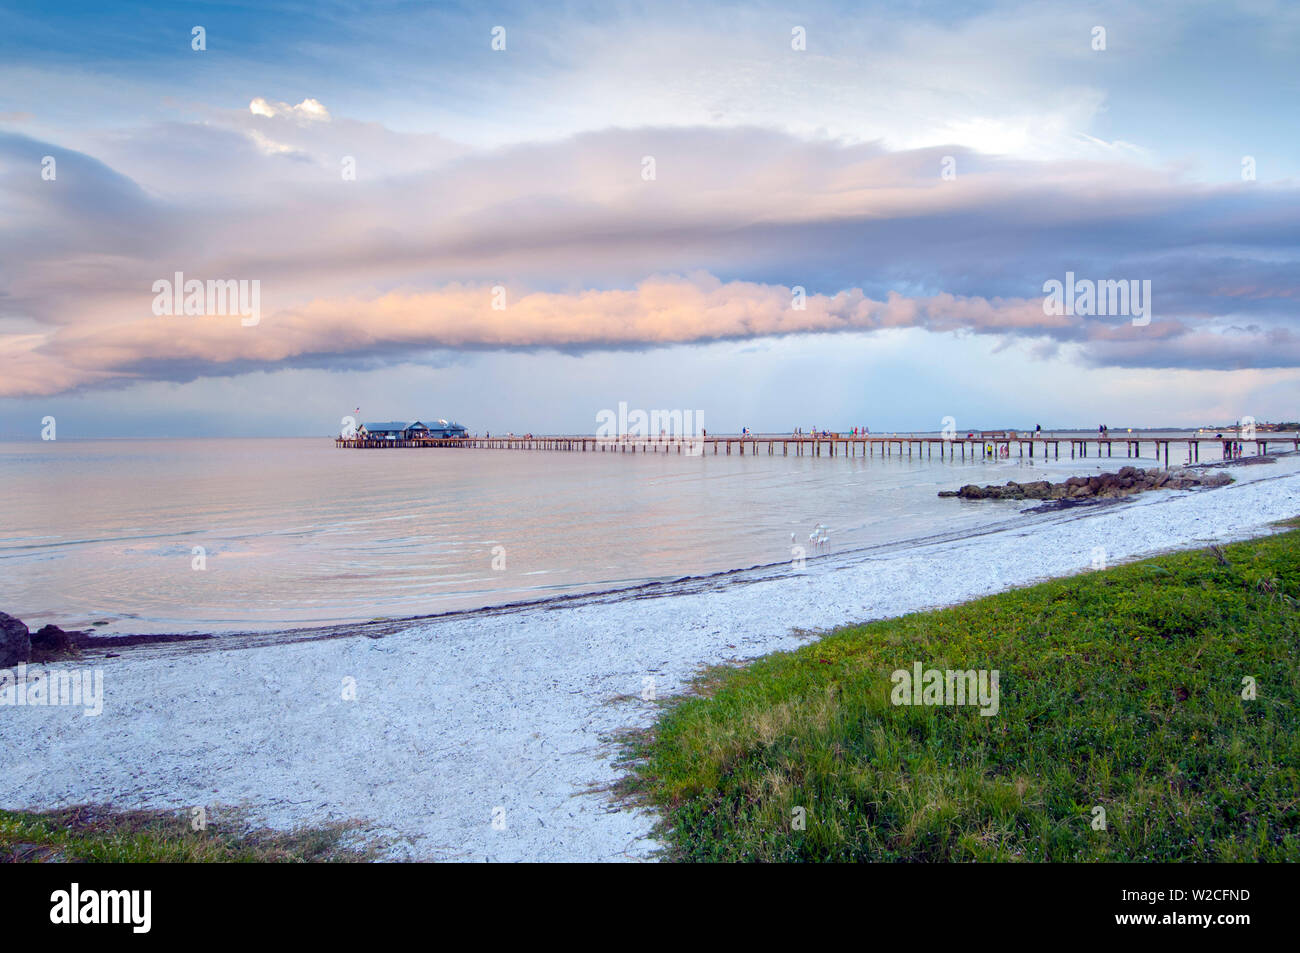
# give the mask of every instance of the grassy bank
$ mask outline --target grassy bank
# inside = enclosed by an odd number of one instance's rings
[[[238,815],[228,811],[210,819],[205,830],[193,831],[188,812],[127,811],[82,807],[42,813],[0,812],[0,862],[297,862],[362,861],[370,859],[369,853],[347,846],[349,825],[336,825],[285,833],[249,827]]]
[[[692,696],[670,702],[652,731],[632,742],[629,794],[659,808],[671,857],[682,860],[1076,861],[1081,860],[1300,860],[1300,532],[1215,549],[1166,556],[1001,594],[949,609],[841,629],[798,651],[771,655],[741,669],[715,669],[701,678]],[[894,706],[891,672],[912,669],[916,661],[928,668],[1000,670],[998,714],[984,718],[974,706]],[[1255,679],[1257,698],[1242,699],[1245,677]]]

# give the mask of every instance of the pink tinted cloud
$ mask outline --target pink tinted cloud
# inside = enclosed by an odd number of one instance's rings
[[[60,327],[49,333],[9,339],[3,357],[11,371],[0,383],[0,397],[48,395],[108,380],[166,376],[168,367],[203,365],[213,373],[303,359],[371,355],[436,348],[489,349],[520,348],[589,349],[656,346],[764,336],[917,327],[945,330],[1056,329],[1068,318],[1044,315],[1040,301],[963,298],[947,294],[912,298],[893,293],[878,302],[856,288],[831,295],[810,294],[799,309],[791,288],[700,276],[650,278],[631,289],[589,290],[571,293],[505,291],[505,308],[495,310],[493,287],[454,285],[432,292],[391,293],[372,298],[324,298],[267,315],[254,327],[242,327],[238,316],[154,316]]]

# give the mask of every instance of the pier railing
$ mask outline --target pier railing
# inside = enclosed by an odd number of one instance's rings
[[[947,459],[1061,458],[1062,445],[1067,446],[1069,458],[1114,457],[1117,444],[1128,458],[1141,458],[1144,445],[1152,449],[1152,457],[1169,465],[1201,462],[1202,444],[1209,444],[1207,462],[1226,458],[1231,444],[1240,444],[1244,453],[1267,454],[1270,447],[1300,450],[1300,433],[1256,433],[1253,437],[1189,435],[1176,436],[1127,432],[1119,435],[1070,435],[1034,434],[987,436],[887,435],[783,435],[765,434],[645,437],[641,436],[605,437],[574,435],[385,439],[370,437],[337,437],[335,447],[357,449],[431,448],[634,453],[674,453],[685,456],[746,454],[755,455],[921,457]],[[1176,452],[1186,449],[1185,458]]]

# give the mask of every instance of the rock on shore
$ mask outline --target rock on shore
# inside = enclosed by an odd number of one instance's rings
[[[28,628],[22,621],[0,611],[0,668],[11,667],[30,660],[31,652],[31,642]]]
[[[66,631],[55,625],[47,624],[35,632],[30,632],[27,625],[13,616],[0,612],[0,668],[12,667],[22,663],[43,663],[78,655],[87,633],[76,631]]]
[[[1060,484],[1043,480],[1022,484],[1011,480],[1004,486],[988,485],[984,487],[968,484],[955,491],[940,491],[939,497],[956,497],[964,499],[1053,500],[1072,500],[1092,498],[1120,498],[1153,489],[1186,489],[1196,487],[1219,487],[1232,482],[1232,478],[1225,473],[1204,474],[1185,469],[1169,470],[1146,470],[1126,465],[1116,473],[1107,473],[1086,477],[1071,477]]]
[[[73,651],[76,645],[74,637],[78,633],[70,633],[53,624],[47,624],[31,635],[31,644],[33,652],[38,655],[59,656],[67,654]]]

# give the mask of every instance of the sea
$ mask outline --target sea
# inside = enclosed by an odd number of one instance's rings
[[[1155,465],[1155,459],[1121,459],[952,461],[916,451],[884,457],[808,456],[754,455],[529,451],[452,448],[368,450],[338,449],[331,438],[62,440],[0,443],[0,608],[35,628],[48,623],[105,634],[252,632],[419,616],[618,589],[800,559],[814,562],[850,550],[968,531],[1008,519],[1032,503],[938,499],[937,492],[964,484],[1051,479],[1125,465]]]

